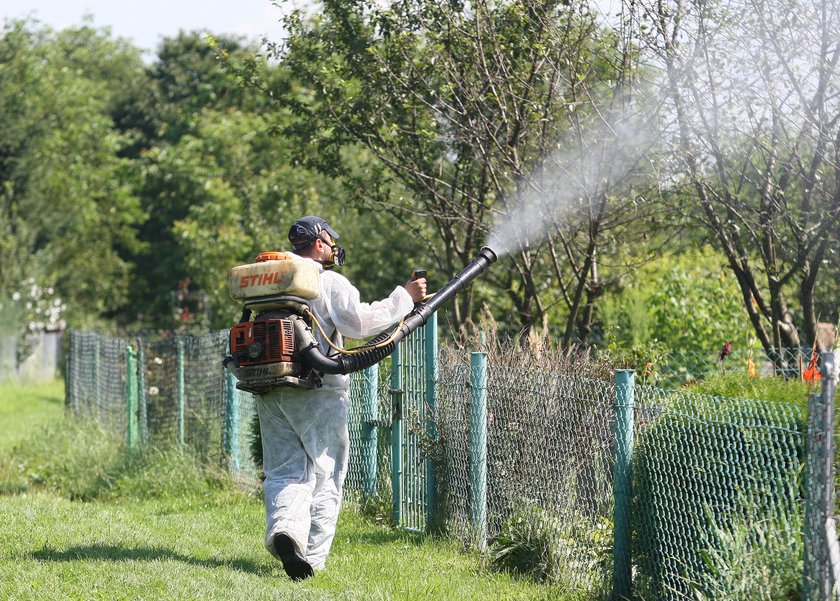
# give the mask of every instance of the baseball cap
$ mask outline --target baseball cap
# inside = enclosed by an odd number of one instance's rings
[[[339,234],[335,232],[325,220],[317,216],[305,216],[293,223],[289,231],[288,236],[289,240],[293,246],[294,250],[299,250],[307,246],[319,236],[325,230],[334,240],[339,238]]]

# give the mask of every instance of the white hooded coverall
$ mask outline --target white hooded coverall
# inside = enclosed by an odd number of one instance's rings
[[[267,524],[265,547],[276,557],[272,538],[279,533],[288,534],[300,554],[315,570],[323,568],[334,537],[348,463],[349,447],[348,425],[349,376],[327,374],[320,389],[278,388],[257,398],[257,408],[261,430],[265,479],[264,490]],[[359,292],[343,275],[321,269],[320,295],[309,304],[325,332],[337,346],[342,346],[342,336],[360,339],[375,335],[398,321],[413,309],[413,300],[405,288],[399,286],[385,299],[371,303],[360,302]],[[321,352],[332,354],[318,331],[314,328]]]

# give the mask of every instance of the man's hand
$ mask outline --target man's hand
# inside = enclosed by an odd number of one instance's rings
[[[413,301],[416,303],[420,302],[425,296],[427,287],[426,278],[420,278],[418,279],[412,279],[405,284],[405,288],[409,293]]]

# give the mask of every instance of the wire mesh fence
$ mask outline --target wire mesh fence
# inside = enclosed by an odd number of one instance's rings
[[[833,391],[813,396],[809,413],[769,400],[726,399],[648,386],[616,386],[609,372],[595,373],[577,365],[492,354],[473,364],[466,353],[437,355],[434,330],[425,330],[405,341],[389,360],[351,376],[349,422],[351,453],[345,489],[347,496],[379,504],[396,525],[413,530],[438,530],[488,551],[492,559],[509,559],[519,550],[547,554],[539,575],[593,598],[602,598],[626,585],[643,599],[827,599],[834,587],[831,536],[835,516],[833,431]],[[237,390],[220,365],[227,348],[225,331],[198,337],[129,340],[74,332],[67,374],[67,405],[72,411],[94,415],[106,426],[148,445],[185,445],[208,462],[227,467],[241,484],[254,488],[260,480],[254,452],[254,397]]]
[[[67,404],[76,414],[92,415],[104,426],[114,431],[125,432],[127,427],[126,394],[126,340],[85,332],[74,332],[71,338],[70,362],[68,367],[66,388]]]
[[[802,525],[802,498],[800,485],[804,454],[804,417],[789,407],[766,401],[723,398],[644,387],[637,389],[638,404],[643,410],[636,424],[634,452],[636,518],[633,556],[640,570],[634,588],[647,599],[784,599],[798,590],[801,579]]]
[[[612,503],[612,463],[613,393],[610,386],[598,381],[539,370],[493,366],[486,374],[486,467],[487,513],[486,536],[496,540],[508,520],[541,520],[547,521],[559,555],[556,564],[561,571],[548,575],[571,589],[604,594],[607,589]],[[473,370],[468,364],[441,365],[439,428],[444,451],[441,481],[448,532],[461,538],[474,540],[476,533],[475,516],[470,504],[474,479],[471,475],[475,420],[471,415]]]
[[[77,415],[93,416],[108,429],[125,434],[127,443],[132,444],[131,428],[136,427],[135,442],[161,447],[181,445],[208,463],[229,468],[235,479],[246,487],[258,483],[258,470],[251,453],[254,400],[252,395],[232,388],[221,365],[227,346],[226,332],[219,332],[205,335],[162,338],[115,338],[87,332],[72,332],[66,379],[66,406]],[[136,376],[135,395],[128,393],[130,375]]]
[[[392,501],[391,464],[391,427],[392,413],[389,383],[390,375],[390,361],[386,360],[372,369],[359,372],[351,377],[350,397],[351,401],[348,413],[348,426],[350,442],[350,453],[345,484],[346,496],[357,501],[375,502],[387,507]]]

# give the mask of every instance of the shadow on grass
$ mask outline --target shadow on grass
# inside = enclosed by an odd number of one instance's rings
[[[49,405],[62,405],[66,402],[63,396],[57,396],[44,393],[37,394],[33,395],[32,394],[33,400]]]
[[[95,561],[142,561],[173,560],[201,567],[212,568],[224,567],[261,576],[268,576],[276,574],[276,569],[280,568],[279,561],[276,566],[269,564],[259,564],[252,561],[241,560],[199,559],[161,548],[141,547],[130,548],[113,545],[91,545],[71,547],[62,551],[47,549],[42,549],[31,554],[32,558],[39,561],[49,561],[54,562],[88,560]]]
[[[371,544],[375,545],[396,544],[407,544],[420,547],[429,537],[428,535],[400,530],[394,528],[371,531],[360,530],[356,529],[348,531],[343,531],[339,526],[338,535],[350,540],[350,544]]]

